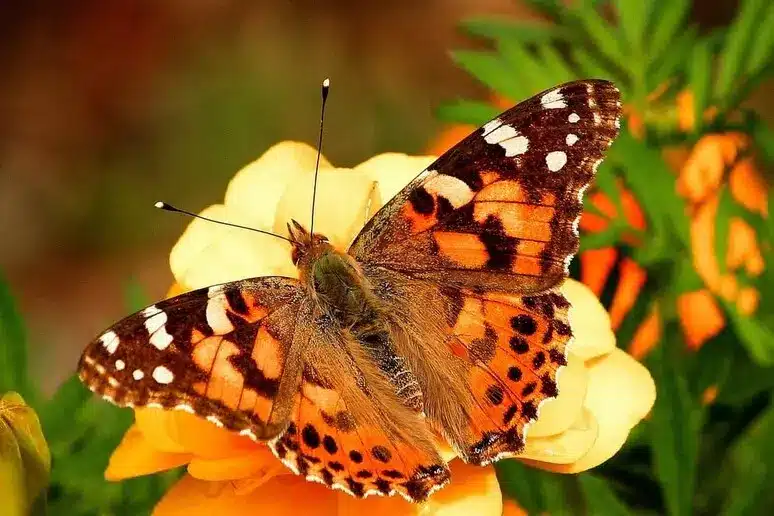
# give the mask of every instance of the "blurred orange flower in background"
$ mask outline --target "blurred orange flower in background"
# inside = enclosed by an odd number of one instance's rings
[[[726,326],[725,317],[716,297],[732,302],[740,313],[750,316],[757,308],[761,294],[753,287],[739,285],[735,272],[743,268],[751,278],[763,273],[764,263],[756,231],[741,217],[731,217],[725,264],[719,264],[716,255],[715,231],[719,198],[726,188],[734,201],[747,210],[764,217],[768,217],[768,186],[754,160],[751,138],[739,132],[704,135],[693,147],[682,146],[663,149],[663,158],[677,176],[676,192],[686,200],[686,215],[690,218],[691,256],[694,268],[707,287],[682,294],[677,301],[678,318],[689,348],[698,349]],[[613,246],[581,252],[580,257],[581,279],[595,294],[600,295],[618,262],[618,279],[609,309],[613,329],[617,329],[631,309],[647,279],[647,271],[632,259],[625,257],[619,262],[620,252]],[[587,198],[595,210],[583,212],[580,229],[590,234],[605,231],[613,221],[622,219],[634,231],[622,233],[622,242],[634,246],[639,246],[638,233],[647,230],[646,215],[635,196],[623,183],[618,182],[621,214],[615,204],[601,191],[592,191]],[[661,319],[657,307],[653,307],[634,333],[628,349],[635,357],[643,357],[661,338]],[[688,131],[694,128],[693,93],[687,90],[678,94],[676,100],[677,129]],[[475,128],[469,125],[454,125],[444,130],[428,147],[435,153],[442,153]],[[629,106],[625,106],[624,113],[629,131],[639,138],[645,137],[644,118]],[[511,106],[499,97],[493,97],[492,103],[504,109]],[[704,112],[705,121],[711,121],[717,110],[710,108]],[[664,92],[660,90],[651,96],[652,101]]]
[[[447,452],[453,481],[424,504],[416,506],[396,497],[359,500],[295,476],[276,459],[264,444],[230,433],[188,413],[150,409],[136,409],[136,420],[111,458],[105,478],[118,480],[186,465],[188,472],[165,496],[153,513],[161,516],[209,514],[222,510],[232,514],[298,514],[307,510],[319,515],[342,515],[346,514],[501,515],[504,507],[494,468],[467,465]],[[631,429],[650,411],[655,399],[655,387],[648,370],[616,346],[609,316],[594,294],[580,283],[568,279],[562,289],[573,305],[571,313],[575,338],[568,354],[568,365],[559,375],[560,396],[541,405],[539,419],[531,426],[521,461],[542,469],[568,473],[583,471],[606,461],[622,447]],[[284,234],[286,221],[292,218],[303,221],[309,218],[316,151],[303,143],[281,142],[232,178],[223,202],[203,210],[202,215]],[[297,277],[287,244],[276,239],[194,219],[171,252],[170,263],[176,282],[169,295],[240,278],[277,274]],[[383,153],[351,169],[337,168],[321,158],[315,227],[343,249],[361,228],[366,220],[435,158]]]

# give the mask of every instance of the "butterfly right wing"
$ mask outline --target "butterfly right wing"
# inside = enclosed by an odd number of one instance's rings
[[[303,299],[302,289],[296,280],[282,277],[263,277],[239,281],[197,290],[160,302],[122,320],[88,345],[79,362],[78,375],[88,388],[118,406],[163,408],[196,414],[220,426],[255,439],[271,439],[286,428],[300,379],[302,364],[293,344],[296,328],[309,322],[299,320],[299,308]]]

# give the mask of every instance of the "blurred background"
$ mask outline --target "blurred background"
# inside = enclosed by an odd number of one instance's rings
[[[527,8],[512,0],[442,0],[374,2],[347,0],[131,0],[4,0],[0,8],[0,261],[29,329],[33,373],[49,392],[72,371],[81,348],[101,329],[124,315],[126,282],[135,280],[153,299],[162,296],[171,282],[167,254],[188,220],[152,209],[159,198],[194,211],[220,201],[231,175],[280,139],[316,140],[321,78],[332,77],[332,91],[326,123],[325,154],[333,163],[348,167],[382,151],[422,153],[441,128],[433,113],[440,102],[458,97],[488,98],[487,90],[450,61],[447,50],[482,46],[456,29],[460,19],[476,15],[500,15],[512,18],[532,17]],[[738,5],[731,0],[695,1],[690,18],[706,31],[728,24]],[[770,82],[752,95],[752,105],[770,121],[774,110]]]

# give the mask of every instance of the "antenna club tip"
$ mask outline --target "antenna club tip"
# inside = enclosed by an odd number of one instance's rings
[[[330,80],[329,78],[325,78],[322,83],[323,88],[329,88],[330,86]]]
[[[166,207],[166,203],[165,203],[161,201],[157,201],[154,205],[155,208],[163,209]]]

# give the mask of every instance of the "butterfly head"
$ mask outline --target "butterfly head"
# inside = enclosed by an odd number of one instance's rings
[[[290,238],[292,245],[292,253],[291,255],[293,263],[298,266],[310,253],[313,249],[328,245],[328,238],[321,234],[317,233],[312,234],[297,221],[291,220],[287,225]]]

